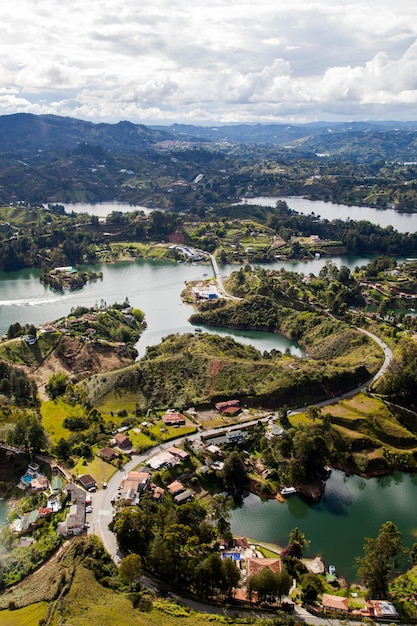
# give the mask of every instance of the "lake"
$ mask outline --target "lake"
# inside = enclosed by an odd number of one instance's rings
[[[187,321],[194,309],[190,306],[182,303],[180,293],[187,281],[202,279],[204,274],[212,275],[212,267],[205,265],[178,264],[157,260],[138,260],[133,262],[127,262],[94,266],[94,270],[102,272],[104,278],[89,283],[80,291],[55,292],[39,282],[39,270],[24,270],[8,273],[0,272],[0,334],[5,333],[11,324],[17,322],[23,324],[32,323],[37,326],[48,321],[53,321],[69,314],[72,308],[79,306],[93,306],[103,301],[107,303],[122,302],[128,297],[131,305],[143,309],[148,325],[137,345],[138,355],[144,356],[147,346],[158,344],[167,334],[193,332],[196,328]],[[207,332],[231,336],[243,343],[253,345],[261,351],[274,349],[282,351],[288,350],[295,355],[302,355],[301,347],[280,335],[272,333],[215,329],[206,327]],[[227,273],[237,268],[225,267],[221,270]]]
[[[321,554],[327,563],[335,564],[339,574],[349,579],[354,579],[353,558],[362,554],[363,537],[376,535],[381,525],[389,519],[396,523],[404,535],[404,543],[411,546],[417,539],[417,519],[415,508],[417,489],[417,477],[401,474],[381,479],[364,480],[354,476],[347,478],[342,472],[332,472],[323,501],[311,507],[294,495],[285,504],[270,500],[262,501],[253,495],[246,498],[242,507],[234,510],[232,516],[232,531],[262,541],[286,544],[289,532],[297,525],[311,541],[309,554]],[[73,307],[98,305],[102,300],[109,304],[129,298],[130,304],[144,310],[148,326],[137,345],[139,356],[145,355],[146,347],[160,342],[163,337],[171,333],[195,332],[188,320],[193,308],[181,302],[180,293],[187,281],[203,279],[205,273],[212,277],[212,266],[202,265],[177,264],[156,260],[136,260],[138,261],[94,266],[94,270],[103,272],[103,279],[88,284],[80,291],[56,293],[39,282],[40,270],[25,270],[10,273],[0,272],[0,333],[5,333],[12,322],[41,324],[68,315]],[[324,208],[332,213],[331,218],[352,219],[356,211],[360,212],[358,219],[368,219],[383,226],[390,223],[401,232],[417,229],[417,215],[407,215],[394,212],[313,202],[300,199],[281,198],[287,201],[290,207],[301,212],[314,213],[325,217]],[[288,348],[292,354],[301,354],[300,347],[277,334],[206,328],[207,332],[231,335],[242,342],[253,345],[262,351],[274,348],[283,351]],[[285,268],[292,271],[317,274],[327,261],[323,260],[276,262],[267,266],[274,269]],[[105,205],[83,205],[84,211],[103,216],[114,210],[133,210],[138,207],[105,202]],[[370,258],[355,256],[339,256],[332,259],[338,267],[345,265],[351,269],[369,262]],[[221,266],[224,276],[238,268],[234,266]],[[0,500],[0,520],[6,513]],[[263,199],[275,203],[279,198]],[[382,217],[386,220],[384,224],[377,220]],[[259,204],[259,198],[249,201]]]
[[[297,526],[311,542],[305,556],[321,555],[326,565],[335,564],[338,575],[351,581],[355,581],[354,558],[363,554],[364,537],[376,537],[382,524],[389,520],[395,523],[403,534],[403,545],[410,547],[417,541],[417,518],[415,505],[417,490],[417,475],[410,475],[397,472],[393,475],[380,478],[364,479],[357,476],[348,477],[342,472],[333,470],[326,484],[324,496],[318,504],[309,505],[296,495],[288,497],[284,504],[274,500],[263,500],[252,494],[245,498],[242,506],[234,509],[231,518],[231,529],[234,534],[284,546],[288,543],[289,532]]]
[[[350,206],[321,201],[313,201],[296,196],[280,197],[262,196],[264,197],[248,198],[241,201],[245,204],[254,204],[264,206],[275,206],[277,201],[281,200],[287,202],[289,208],[303,215],[310,215],[314,214],[317,218],[325,219],[331,221],[336,219],[345,220],[354,220],[356,221],[365,220],[378,225],[384,228],[391,225],[397,231],[403,233],[417,231],[417,213],[403,213],[390,209],[379,209],[372,207],[368,207]]]

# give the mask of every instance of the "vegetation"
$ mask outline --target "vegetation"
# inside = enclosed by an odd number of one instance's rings
[[[403,556],[405,552],[401,544],[401,534],[395,524],[391,522],[386,522],[381,528],[377,538],[373,539],[369,538],[365,539],[364,552],[364,556],[356,558],[358,575],[364,583],[367,589],[368,597],[375,599],[387,599],[389,595],[389,583],[392,570],[398,568],[401,556]]]

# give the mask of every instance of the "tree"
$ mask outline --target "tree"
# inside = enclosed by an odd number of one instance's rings
[[[247,473],[246,468],[240,454],[235,451],[229,455],[224,464],[223,473],[223,480],[225,488],[232,494],[235,496],[240,495],[247,483]]]
[[[142,564],[141,557],[137,554],[131,554],[121,560],[119,568],[119,573],[122,578],[130,583],[131,588],[133,587],[133,583],[139,579],[142,573]]]
[[[240,579],[240,571],[233,559],[226,558],[222,560],[222,567],[223,589],[225,596],[230,597],[231,592],[234,588],[238,587]]]
[[[296,526],[291,532],[289,536],[289,543],[285,550],[285,556],[290,556],[300,560],[303,556],[304,550],[308,546],[309,542],[306,538],[304,534]]]
[[[68,376],[63,372],[56,372],[49,378],[48,382],[45,387],[46,392],[50,398],[54,400],[56,398],[64,394],[66,390],[69,380]]]
[[[291,576],[285,567],[282,567],[282,570],[276,574],[277,582],[277,586],[276,593],[278,601],[282,602],[283,597],[287,596],[291,588],[292,584],[292,578]]]
[[[393,522],[389,521],[382,525],[377,538],[366,538],[364,546],[364,556],[356,558],[356,565],[358,574],[367,588],[369,597],[376,599],[386,599],[388,596],[388,585],[392,569],[398,567],[401,557],[404,555],[405,551],[401,543],[402,536],[396,525]]]

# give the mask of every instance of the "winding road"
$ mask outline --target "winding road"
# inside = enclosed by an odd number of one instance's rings
[[[158,445],[135,457],[112,476],[106,489],[101,489],[92,495],[93,511],[86,516],[90,525],[87,533],[98,535],[117,566],[123,556],[119,551],[115,535],[109,530],[108,525],[112,520],[115,510],[111,501],[117,498],[118,488],[122,479],[126,476],[128,472],[147,462],[150,457],[163,450],[173,445],[181,444],[186,437],[183,436]],[[380,346],[384,354],[384,361],[381,367],[373,377],[356,388],[334,398],[330,398],[315,405],[321,407],[338,402],[342,399],[356,395],[382,376],[387,370],[393,358],[393,354],[389,346],[378,337],[368,331],[358,327],[357,330],[368,336]],[[312,615],[303,608],[296,605],[295,610],[298,621],[304,622],[318,626],[339,626],[343,623],[338,620],[323,619]],[[205,604],[193,599],[182,596],[181,601],[191,608],[203,612],[219,613],[223,614],[227,613],[225,608]],[[159,582],[149,576],[144,576],[142,582],[156,592],[166,596],[166,591]],[[216,260],[211,256],[213,267],[215,271],[219,292],[226,297],[231,297],[225,291],[222,278]],[[194,440],[200,438],[200,432],[187,436],[187,439]],[[305,411],[305,406],[290,411],[293,414]],[[218,429],[204,431],[204,436],[215,434]],[[245,426],[257,423],[261,420],[257,419],[250,422],[245,422]],[[223,430],[229,430],[236,427],[236,425],[221,428]],[[261,421],[269,419],[269,417],[263,417]],[[248,611],[243,614],[248,615]]]

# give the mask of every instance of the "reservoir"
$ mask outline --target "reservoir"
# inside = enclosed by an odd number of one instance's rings
[[[365,480],[355,476],[347,477],[341,472],[333,471],[326,485],[325,497],[316,505],[308,505],[295,494],[282,504],[274,500],[261,500],[252,494],[244,500],[243,506],[233,511],[231,521],[233,532],[256,540],[286,545],[290,531],[297,526],[311,542],[307,555],[321,554],[326,562],[336,565],[338,574],[352,581],[355,577],[353,565],[355,557],[362,554],[364,537],[375,537],[384,521],[392,520],[403,533],[403,544],[410,546],[417,541],[417,517],[415,509],[417,490],[417,477],[400,473],[385,478]],[[181,303],[180,293],[187,281],[202,280],[205,274],[214,275],[210,265],[176,264],[158,260],[138,260],[133,262],[97,265],[92,268],[103,273],[103,279],[88,283],[81,291],[57,293],[39,282],[40,270],[28,269],[10,273],[0,272],[0,334],[4,333],[13,322],[40,324],[68,315],[74,307],[99,305],[103,301],[108,304],[124,301],[127,296],[131,305],[144,310],[148,326],[137,345],[139,356],[144,356],[147,346],[158,344],[167,334],[194,332],[194,327],[187,321],[194,309]],[[242,342],[252,344],[261,351],[275,349],[283,351],[289,349],[292,354],[301,354],[300,347],[276,334],[203,328],[204,331],[230,335]],[[339,211],[349,211],[348,219],[354,219],[352,211],[355,207],[343,207],[326,203],[315,203],[297,198],[298,205],[290,198],[280,198],[287,200],[289,207],[300,212],[313,213],[327,219],[344,218]],[[366,219],[378,223],[377,216],[382,216],[400,232],[417,231],[417,214],[400,214],[390,210],[369,209],[374,217],[370,218],[364,208],[357,208],[360,212],[358,219]],[[288,261],[269,264],[270,269],[285,268],[292,271],[317,274],[326,262],[325,258],[308,261]],[[345,265],[351,269],[369,263],[369,257],[339,256],[331,259],[338,267]],[[109,206],[98,212],[97,205],[86,205],[86,211],[99,215],[107,215]],[[221,267],[222,274],[227,275],[238,267],[228,265]],[[0,500],[0,521],[6,514],[6,506]],[[122,210],[121,206],[112,204],[110,210]],[[332,213],[331,218],[324,214],[325,207]],[[270,198],[268,202],[275,203],[279,198]],[[128,210],[142,209],[129,206]]]
[[[192,307],[182,303],[180,295],[187,281],[203,280],[204,275],[213,276],[212,265],[179,264],[166,261],[140,259],[132,262],[95,265],[92,269],[103,273],[103,278],[86,284],[82,290],[61,292],[55,292],[39,281],[40,269],[26,269],[15,272],[0,272],[0,334],[5,333],[11,324],[17,322],[23,325],[31,322],[37,326],[46,322],[51,322],[70,314],[72,308],[79,306],[93,306],[103,301],[110,305],[116,302],[123,302],[127,296],[131,305],[144,311],[148,326],[137,345],[139,356],[144,356],[147,346],[158,344],[164,336],[173,333],[194,332],[194,327],[187,321],[193,311]],[[289,349],[294,356],[302,353],[298,345],[277,334],[248,331],[227,331],[223,329],[203,328],[208,332],[229,335],[244,343],[250,343],[260,351],[275,349],[282,351]],[[279,262],[268,264],[268,268],[277,269],[284,267],[289,270],[306,273],[318,273],[327,260],[323,258],[316,260]],[[332,259],[338,266],[346,265],[350,268],[368,263],[370,258],[355,256],[339,256]],[[221,267],[222,274],[227,275],[239,267],[227,265]]]
[[[363,555],[364,537],[376,537],[383,523],[389,520],[395,523],[401,532],[404,546],[411,547],[417,540],[417,518],[415,506],[415,500],[417,492],[417,476],[399,473],[380,478],[364,479],[357,476],[348,477],[342,472],[333,470],[326,484],[324,496],[318,504],[310,505],[296,495],[289,496],[284,503],[273,500],[261,500],[258,496],[251,494],[244,500],[242,506],[234,509],[231,518],[231,533],[265,542],[286,546],[291,529],[298,527],[311,542],[306,552],[306,556],[321,555],[327,567],[330,563],[335,565],[338,575],[350,581],[356,580],[356,572],[354,566],[355,557]]]
[[[254,198],[245,198],[242,202],[246,204],[252,204],[264,206],[275,206],[278,201],[285,201],[290,209],[304,215],[314,215],[318,218],[330,221],[337,219],[346,221],[348,220],[361,221],[365,220],[382,227],[392,226],[396,230],[401,233],[411,233],[417,231],[417,213],[404,213],[396,211],[393,209],[379,209],[372,207],[368,207],[350,206],[321,201],[313,201],[296,196],[280,197],[263,196]]]

